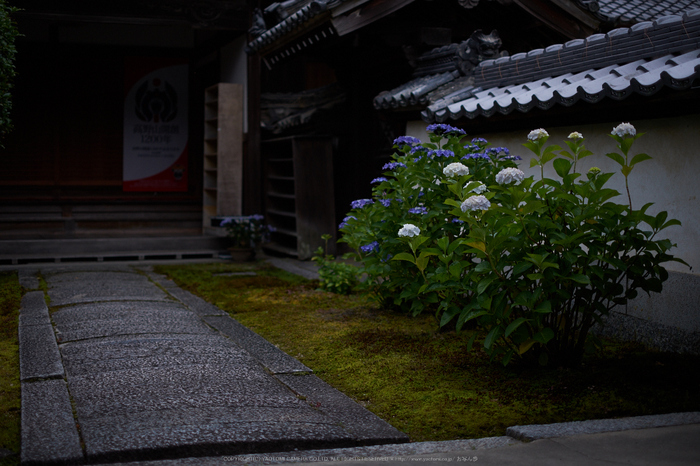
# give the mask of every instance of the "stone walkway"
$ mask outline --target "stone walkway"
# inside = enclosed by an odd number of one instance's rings
[[[73,265],[20,270],[21,284],[30,290],[22,301],[19,326],[22,399],[22,463],[30,464],[57,462],[80,464],[291,451],[308,449],[352,447],[407,442],[408,437],[320,380],[307,368],[212,305],[183,290],[146,266],[133,267],[122,264]],[[40,291],[39,272],[47,284],[47,292]]]

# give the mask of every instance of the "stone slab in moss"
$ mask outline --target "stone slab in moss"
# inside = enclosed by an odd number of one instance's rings
[[[43,291],[31,291],[22,296],[19,318],[19,326],[40,325],[51,325],[48,308],[45,302]]]
[[[353,444],[352,436],[331,420],[307,406],[262,407],[222,406],[214,407],[140,412],[122,416],[108,416],[87,419],[81,422],[86,451],[89,461],[114,461],[158,459],[178,457],[251,453],[256,452],[291,451],[319,446],[349,446]]]
[[[23,381],[34,379],[45,379],[63,377],[64,370],[58,348],[55,335],[50,324],[42,325],[21,326],[18,331],[19,343],[20,375],[20,380]]]
[[[146,334],[137,336],[126,335],[105,339],[71,342],[59,345],[67,376],[77,376],[102,372],[173,366],[202,365],[213,365],[226,366],[230,365],[249,366],[258,364],[250,355],[225,338],[212,338],[211,334],[195,335],[180,335]]]
[[[281,374],[276,377],[295,392],[302,396],[313,406],[335,419],[354,435],[359,445],[387,443],[402,443],[410,441],[408,435],[400,431],[355,402],[314,375],[299,375]]]
[[[169,296],[146,277],[137,273],[99,271],[73,272],[64,271],[58,273],[54,272],[46,276],[46,280],[49,290],[50,306],[57,306],[104,301],[132,301],[136,300],[149,301],[166,301],[170,300]]]
[[[65,307],[55,311],[52,315],[60,342],[64,342],[94,338],[114,337],[120,335],[155,333],[196,334],[203,334],[214,333],[193,312],[176,302],[152,302],[139,301],[135,302],[108,302],[85,304]]]
[[[221,316],[226,315],[226,313],[214,305],[207,302],[201,298],[185,290],[178,288],[167,289],[170,294],[184,304],[190,309],[200,316]]]
[[[22,464],[45,463],[83,464],[83,454],[69,397],[64,380],[57,380],[46,380],[29,383],[22,383],[21,394],[21,458]]]
[[[311,372],[311,370],[294,358],[288,355],[257,334],[230,317],[226,316],[210,316],[202,318],[204,321],[219,331],[240,346],[244,348],[266,368],[275,374],[284,373],[307,372]]]

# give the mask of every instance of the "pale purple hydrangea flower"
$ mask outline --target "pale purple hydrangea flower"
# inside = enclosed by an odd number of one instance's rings
[[[477,182],[480,184],[474,188],[469,191],[472,192],[473,192],[477,194],[481,194],[486,191],[487,188],[485,184],[480,182]],[[468,183],[463,187],[465,188],[467,187],[469,183]]]
[[[476,210],[487,210],[491,207],[491,203],[485,196],[480,194],[480,195],[467,198],[462,204],[459,208],[464,212]]]
[[[448,177],[464,176],[469,174],[469,170],[466,166],[458,162],[454,162],[456,163],[451,163],[446,166],[443,170],[443,174]]]
[[[516,168],[505,168],[499,172],[496,176],[496,182],[500,185],[509,184],[515,182],[516,185],[523,181],[525,176],[523,171]]]
[[[630,137],[634,137],[636,134],[636,130],[634,126],[629,123],[621,123],[620,125],[616,126],[613,130],[611,134],[615,135],[621,138]]]
[[[404,225],[398,232],[398,236],[401,237],[414,237],[420,235],[420,229],[416,226],[412,224],[404,224]]]
[[[488,210],[491,205],[489,200],[483,195],[477,195],[468,198],[462,203],[460,207],[463,212],[481,210]]]
[[[549,136],[548,132],[541,128],[532,131],[528,134],[527,139],[532,141],[536,141],[544,138]]]
[[[366,206],[374,203],[374,201],[370,199],[360,199],[351,202],[351,208],[356,209],[360,209]]]

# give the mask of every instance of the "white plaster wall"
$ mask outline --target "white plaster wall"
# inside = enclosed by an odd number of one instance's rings
[[[220,81],[224,83],[234,83],[243,85],[243,132],[248,133],[248,104],[247,81],[247,54],[245,53],[246,39],[246,35],[242,36],[221,48],[220,62],[221,74]]]
[[[675,262],[665,264],[668,270],[696,274],[700,274],[700,178],[700,156],[698,149],[698,139],[700,135],[700,115],[696,116],[651,120],[630,121],[640,133],[645,133],[632,147],[631,155],[642,152],[649,154],[654,159],[637,164],[628,178],[633,207],[637,209],[649,202],[655,203],[647,212],[653,215],[665,209],[671,218],[681,220],[682,226],[672,226],[660,233],[678,245],[671,252],[690,264],[692,271],[684,265]],[[584,174],[590,167],[596,166],[605,172],[616,172],[607,185],[619,191],[622,196],[614,200],[620,203],[627,203],[624,179],[617,164],[604,155],[616,150],[616,142],[608,135],[616,124],[606,123],[573,127],[545,128],[550,135],[548,143],[565,147],[566,137],[573,131],[580,131],[585,138],[586,147],[594,153],[580,162],[576,170]],[[483,137],[493,146],[509,147],[512,155],[521,155],[520,168],[527,174],[540,178],[540,167],[529,168],[531,159],[534,155],[522,145],[526,140],[529,130],[507,133],[469,134],[469,137]],[[414,121],[407,124],[407,134],[429,142],[425,129],[427,124],[421,121]],[[558,178],[550,161],[545,168],[545,177]]]

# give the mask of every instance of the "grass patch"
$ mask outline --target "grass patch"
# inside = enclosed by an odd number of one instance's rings
[[[18,331],[18,318],[22,294],[22,290],[15,272],[0,272],[0,449],[13,451],[16,455],[10,457],[0,458],[1,465],[19,464],[20,440],[20,384]]]
[[[428,315],[413,317],[380,309],[361,295],[343,296],[317,290],[318,283],[307,281],[261,262],[253,264],[206,264],[157,266],[156,271],[167,274],[181,286],[223,309],[235,318],[311,368],[321,378],[410,436],[412,441],[446,440],[504,435],[508,426],[668,413],[700,410],[700,357],[662,353],[634,344],[606,342],[602,351],[587,357],[580,369],[544,369],[519,366],[504,367],[489,363],[487,356],[478,350],[466,352],[469,333],[440,332],[434,318]],[[255,270],[257,276],[231,275]]]

